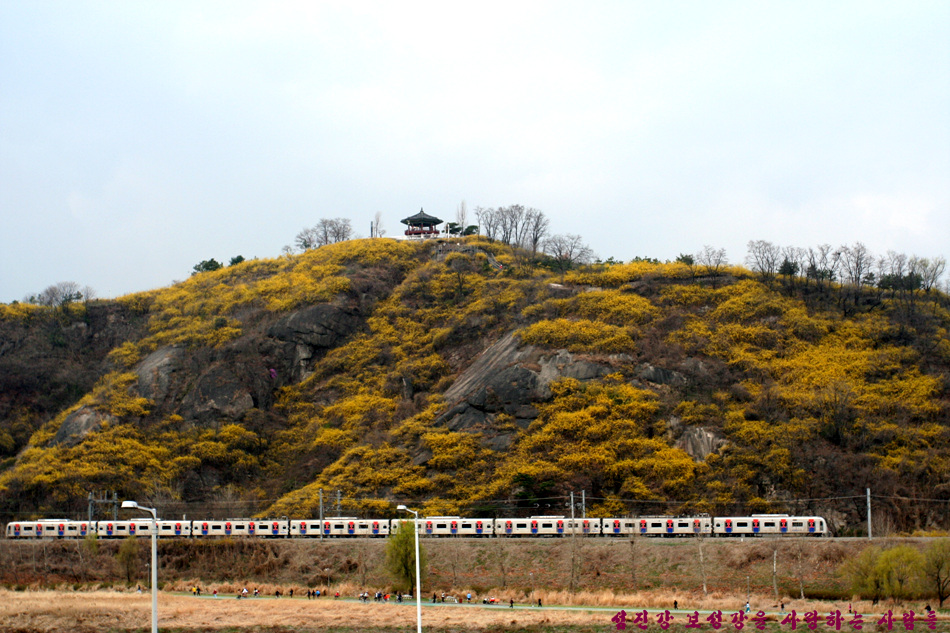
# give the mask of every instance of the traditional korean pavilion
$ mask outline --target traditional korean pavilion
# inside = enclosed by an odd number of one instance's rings
[[[421,208],[420,211],[416,214],[401,220],[400,222],[408,226],[404,234],[409,238],[424,238],[438,236],[441,231],[436,227],[444,221],[433,216],[426,214]]]

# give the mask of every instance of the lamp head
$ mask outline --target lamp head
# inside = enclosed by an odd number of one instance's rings
[[[122,502],[121,509],[136,509],[140,507],[137,502],[130,500],[126,500]]]
[[[398,510],[396,511],[408,511],[408,510],[407,506],[403,505],[398,505],[396,509]]]

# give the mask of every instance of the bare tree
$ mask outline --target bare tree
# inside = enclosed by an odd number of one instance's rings
[[[476,207],[475,211],[476,217],[479,223],[480,231],[483,231],[485,235],[488,239],[493,241],[495,239],[500,227],[500,215],[497,209],[493,208],[488,208]]]
[[[467,208],[466,203],[463,199],[458,206],[456,210],[456,216],[455,220],[457,225],[463,229],[467,226]]]
[[[724,248],[716,249],[709,245],[704,245],[703,249],[695,255],[695,260],[697,264],[704,267],[707,275],[717,276],[723,268],[728,265],[728,260],[726,256],[726,251]]]
[[[376,238],[385,236],[385,231],[382,227],[381,220],[382,214],[379,210],[375,214],[373,224],[373,228],[371,237],[375,237]]]
[[[313,227],[302,229],[295,238],[295,243],[300,251],[306,251],[333,243],[344,241],[352,238],[353,232],[350,220],[343,218],[321,219]]]
[[[857,241],[852,247],[844,246],[840,249],[842,255],[842,259],[847,282],[852,286],[859,287],[863,285],[869,281],[869,274],[871,274],[874,257],[863,243]]]
[[[498,211],[500,218],[500,233],[499,238],[501,242],[507,245],[516,245],[520,244],[519,238],[522,231],[525,209],[522,205],[510,205],[507,207],[500,207]]]
[[[782,261],[779,269],[779,273],[786,277],[786,281],[792,286],[794,286],[795,277],[800,275],[805,269],[806,265],[807,255],[805,249],[793,246],[786,246],[781,249],[781,255]]]
[[[758,273],[764,282],[769,283],[773,280],[781,262],[781,249],[776,245],[770,242],[763,240],[750,240],[747,245],[748,251],[746,258],[746,262],[752,271]]]
[[[593,252],[582,240],[581,236],[570,234],[555,235],[547,239],[544,243],[545,251],[551,258],[563,278],[565,273],[576,265],[589,263],[593,256]]]
[[[841,251],[836,251],[831,248],[831,244],[819,244],[817,248],[809,248],[805,255],[805,278],[815,279],[815,285],[821,291],[823,281],[829,285],[838,277],[838,269],[841,259]]]
[[[329,243],[335,243],[349,240],[353,237],[353,232],[350,219],[336,218],[335,219],[327,220],[328,226],[327,232],[329,236]]]
[[[527,221],[526,242],[523,246],[531,250],[532,256],[536,256],[540,246],[547,235],[549,224],[549,220],[542,211],[534,208],[529,208],[527,212]]]
[[[931,259],[924,259],[922,267],[922,284],[924,291],[929,293],[931,290],[937,288],[939,280],[946,269],[946,260],[942,257],[938,257]]]
[[[64,308],[73,302],[81,300],[83,296],[78,283],[70,281],[58,283],[47,287],[36,297],[39,304],[51,307],[60,307]]]
[[[296,236],[294,242],[298,249],[302,252],[316,248],[319,246],[319,235],[314,227],[302,229]]]

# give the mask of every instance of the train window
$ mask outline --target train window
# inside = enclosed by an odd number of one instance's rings
[[[793,527],[803,527],[803,522],[799,521],[793,521],[792,524]]]
[[[439,523],[435,525],[436,529],[445,529],[447,526],[447,524],[443,523]]]
[[[462,523],[461,525],[462,529],[469,529],[471,528],[471,524],[467,523]]]
[[[235,524],[234,528],[237,529],[244,529],[245,526],[242,524]]]
[[[525,529],[527,526],[527,524],[525,523],[519,523],[515,525],[515,527],[521,529]]]
[[[126,527],[122,525],[117,525],[119,526],[116,526],[117,531],[125,531],[126,529]]]
[[[24,531],[32,531],[32,526],[24,526]]]
[[[163,525],[158,529],[165,531],[171,530],[172,529],[171,526]]]
[[[689,523],[687,522],[678,522],[677,525],[677,527],[682,528],[687,528],[689,527]]]
[[[332,528],[340,530],[344,529],[344,525],[341,523],[337,524],[334,524]]]
[[[650,524],[651,529],[652,528],[661,528],[662,526],[663,525],[659,522],[654,522]]]
[[[541,526],[542,529],[549,529],[553,527],[553,524],[551,523],[542,523]]]
[[[737,521],[736,523],[736,527],[748,527],[748,522],[742,521]]]
[[[635,526],[634,525],[632,522],[626,522],[624,525],[625,528],[631,529]]]
[[[768,521],[764,522],[764,527],[775,527],[775,522],[773,521]]]

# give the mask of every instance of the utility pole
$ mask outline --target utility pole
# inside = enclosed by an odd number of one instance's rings
[[[323,495],[323,491],[321,487],[319,490],[319,507],[320,529],[320,535],[321,541],[324,537],[324,518]]]
[[[581,503],[582,507],[582,518],[586,519],[586,490],[582,490],[582,499]]]
[[[88,493],[88,520],[91,524],[95,517],[95,504],[106,505],[111,505],[112,509],[113,521],[117,521],[119,504],[117,492],[112,492],[111,499],[106,491],[100,491],[96,494],[92,493]]]
[[[867,519],[868,533],[868,539],[871,540],[872,538],[872,532],[871,509],[871,503],[870,488],[866,488]]]
[[[570,589],[573,594],[574,589],[576,560],[576,528],[575,515],[574,494],[572,490],[570,494],[571,516],[571,524],[572,528],[571,535],[571,566]]]

